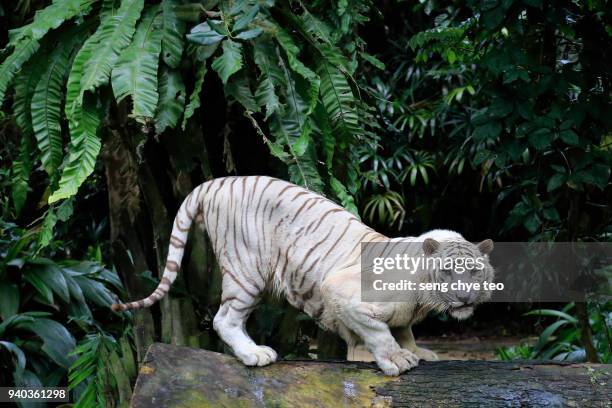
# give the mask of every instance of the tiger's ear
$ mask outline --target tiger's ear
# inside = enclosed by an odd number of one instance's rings
[[[428,256],[432,254],[440,247],[440,243],[437,241],[431,238],[426,238],[423,243],[423,247],[424,253]]]
[[[491,253],[494,248],[494,244],[492,240],[490,239],[486,239],[479,243],[477,246],[480,251],[483,255],[487,255]]]

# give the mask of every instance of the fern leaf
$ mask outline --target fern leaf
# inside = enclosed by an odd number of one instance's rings
[[[358,210],[353,197],[347,190],[345,186],[335,177],[331,176],[330,181],[330,185],[332,190],[336,196],[340,201],[341,205],[350,212],[358,217],[359,217]]]
[[[311,119],[308,114],[309,106],[297,87],[294,79],[285,66],[286,108],[282,114],[275,114],[270,124],[270,131],[275,138],[276,143],[287,147],[290,153],[284,160],[288,167],[292,181],[315,191],[322,192],[324,184],[317,170],[317,163],[311,136],[312,126]]]
[[[309,114],[313,110],[316,104],[319,91],[320,81],[319,77],[311,70],[307,67],[298,59],[299,49],[295,44],[289,34],[281,28],[277,26],[276,29],[276,39],[287,55],[287,60],[290,68],[310,83],[310,88],[308,101],[309,109]]]
[[[35,92],[36,86],[46,69],[48,54],[45,52],[40,52],[25,65],[16,77],[14,89],[15,90],[13,104],[13,110],[16,122],[21,131],[22,135],[30,137],[33,135],[32,120],[30,108],[32,98]]]
[[[214,71],[216,71],[224,84],[226,84],[230,76],[239,71],[242,67],[242,55],[241,51],[242,45],[234,41],[228,39],[222,43],[223,53],[215,59],[211,65]]]
[[[123,0],[120,7],[115,14],[104,19],[93,36],[96,42],[95,51],[90,53],[89,57],[84,63],[80,86],[79,100],[82,99],[84,93],[95,89],[99,86],[107,82],[113,68],[119,58],[120,52],[129,45],[135,30],[136,24],[140,16],[144,4],[144,0]]]
[[[0,104],[2,104],[7,90],[15,76],[26,62],[36,53],[40,46],[39,42],[35,40],[28,40],[26,39],[16,45],[14,52],[7,57],[0,66]]]
[[[81,47],[74,58],[70,71],[66,87],[65,115],[68,119],[72,118],[80,105],[81,87],[81,80],[83,76],[85,64],[96,50],[99,33],[99,31],[97,31],[87,39]]]
[[[41,153],[40,158],[43,166],[49,175],[52,175],[61,163],[63,154],[62,145],[61,125],[60,121],[61,115],[61,107],[63,86],[69,69],[70,58],[74,45],[74,41],[79,39],[75,36],[71,41],[60,41],[57,47],[50,55],[46,70],[38,82],[31,103],[32,126],[38,147]]]
[[[97,132],[101,119],[101,115],[102,109],[96,105],[93,95],[83,98],[83,103],[74,113],[73,120],[69,121],[71,141],[69,148],[69,155],[61,176],[58,189],[52,193],[48,200],[50,204],[57,201],[70,197],[76,194],[83,181],[93,172],[100,149],[101,145]]]
[[[159,87],[159,101],[155,118],[155,125],[156,133],[160,134],[167,128],[174,128],[177,124],[183,112],[185,104],[185,86],[179,71],[170,69],[163,67],[160,74]]]
[[[29,186],[29,177],[33,164],[32,158],[33,142],[33,137],[32,120],[30,108],[31,101],[35,91],[36,85],[45,71],[48,54],[44,52],[40,52],[25,65],[16,77],[15,92],[13,103],[13,110],[16,122],[21,131],[20,152],[18,157],[13,164],[13,173],[14,181],[12,184],[12,194],[14,207],[17,214],[19,214],[25,202]]]
[[[177,68],[179,65],[183,51],[184,43],[184,36],[186,31],[186,27],[184,21],[178,18],[175,8],[179,3],[177,0],[162,0],[163,22],[162,56],[165,63],[172,68]]]
[[[27,135],[23,135],[20,145],[20,152],[17,160],[13,161],[12,170],[13,180],[11,184],[11,193],[13,200],[13,204],[16,214],[20,213],[26,200],[29,187],[29,178],[32,167],[31,153],[32,149],[32,144],[31,137]]]
[[[240,73],[233,76],[224,87],[224,91],[227,96],[232,98],[239,102],[244,108],[250,111],[258,111],[258,105],[252,92],[249,82],[249,78],[244,73]]]
[[[36,12],[32,23],[26,25],[16,29],[9,31],[9,46],[15,46],[20,42],[25,39],[37,41],[43,38],[49,30],[58,28],[63,22],[77,16],[86,16],[91,10],[91,6],[98,0],[54,0],[52,4],[43,9]]]
[[[132,101],[132,116],[143,123],[149,118],[154,117],[159,95],[157,75],[162,36],[162,17],[158,12],[158,7],[149,7],[143,14],[143,18],[139,24],[131,44],[123,50],[120,57],[112,71],[112,76],[111,80],[113,91],[118,102],[130,95]]]
[[[255,97],[259,106],[265,106],[266,110],[266,119],[275,112],[279,112],[283,109],[275,90],[275,84],[282,85],[284,82],[283,74],[278,64],[278,60],[274,48],[267,42],[261,41],[255,44],[254,51],[254,60],[261,73],[260,78],[260,82],[255,93]]]
[[[193,91],[192,91],[188,105],[186,106],[182,124],[182,129],[185,130],[188,119],[192,117],[195,112],[200,106],[200,92],[203,85],[205,76],[207,72],[206,64],[201,64],[196,74],[196,79]]]
[[[336,67],[329,64],[326,60],[321,60],[319,64],[318,70],[321,81],[320,93],[323,104],[329,116],[332,129],[338,136],[349,140],[354,136],[362,134],[360,127],[356,105],[357,102],[346,78],[342,72]]]

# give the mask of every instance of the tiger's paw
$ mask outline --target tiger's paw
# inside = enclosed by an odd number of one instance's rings
[[[376,361],[381,370],[387,375],[392,376],[396,376],[417,366],[419,358],[415,353],[405,349],[399,349],[381,358],[377,358]]]
[[[431,361],[439,361],[439,359],[438,355],[434,352],[430,350],[425,348],[417,347],[414,351],[414,353],[418,356],[420,360]]]
[[[251,366],[263,366],[268,365],[276,361],[277,357],[277,353],[271,348],[267,346],[261,346],[253,345],[241,350],[235,352],[237,358],[242,361],[244,365]]]

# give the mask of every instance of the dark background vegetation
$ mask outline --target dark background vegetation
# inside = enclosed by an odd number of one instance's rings
[[[152,341],[224,350],[211,325],[220,297],[218,271],[205,237],[192,232],[180,276],[169,297],[149,310],[127,315],[112,314],[108,307],[118,296],[123,300],[142,298],[152,291],[164,266],[172,220],[184,196],[202,181],[228,175],[270,174],[321,192],[360,215],[364,222],[391,236],[416,235],[433,228],[455,229],[472,241],[489,238],[499,241],[610,241],[612,230],[610,174],[611,144],[612,9],[608,1],[497,0],[469,1],[238,1],[232,2],[55,0],[60,7],[48,15],[57,24],[42,30],[9,31],[31,23],[50,1],[0,1],[0,61],[0,92],[4,98],[0,115],[1,162],[0,239],[0,383],[5,384],[71,385],[81,406],[121,406],[127,403],[138,363]],[[611,352],[610,329],[612,310],[609,300],[586,299],[571,305],[493,304],[481,306],[471,320],[461,323],[433,315],[417,328],[417,335],[539,335],[539,341],[498,351],[500,358],[550,358],[609,362]],[[343,345],[335,335],[321,331],[307,315],[289,308],[283,300],[270,298],[254,313],[249,329],[255,340],[273,346],[282,357],[342,357]],[[156,91],[159,99],[149,99],[118,76],[134,62],[146,62],[137,68],[143,89]],[[115,66],[92,65],[85,51],[89,47]],[[143,54],[129,46],[139,38],[148,47]],[[108,23],[113,15],[123,18],[117,27]],[[66,15],[68,2],[80,12]],[[119,25],[125,32],[112,36]],[[88,123],[87,114],[99,119]]]

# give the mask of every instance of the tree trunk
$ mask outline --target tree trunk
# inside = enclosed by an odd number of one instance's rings
[[[368,407],[414,407],[419,406],[442,407],[578,406],[601,407],[608,406],[612,392],[610,373],[612,365],[600,365],[524,362],[449,361],[433,362],[421,362],[420,366],[397,378],[384,376],[373,364],[335,361],[282,361],[263,368],[247,368],[233,357],[208,351],[155,343],[149,350],[140,371],[131,404],[133,408],[157,406],[170,407],[262,407],[324,407],[345,406]]]
[[[103,160],[106,175],[109,200],[109,215],[113,261],[126,287],[127,297],[121,301],[132,301],[148,296],[156,288],[151,279],[161,278],[166,260],[173,219],[184,197],[198,184],[212,178],[208,163],[207,153],[201,132],[198,128],[183,132],[177,131],[170,135],[161,136],[155,141],[153,135],[147,134],[128,120],[124,103],[113,108],[110,122],[105,126]],[[150,309],[137,310],[134,314],[134,331],[138,360],[142,361],[149,345],[156,340],[178,345],[201,346],[210,346],[210,342],[201,327],[195,308],[200,305],[204,309],[215,302],[215,297],[209,298],[204,295],[211,281],[214,262],[202,234],[193,233],[185,252],[182,268],[169,296]],[[202,303],[194,303],[192,294],[202,298]],[[151,270],[151,276],[147,279],[140,275]],[[190,282],[194,283],[194,290],[186,290]]]

